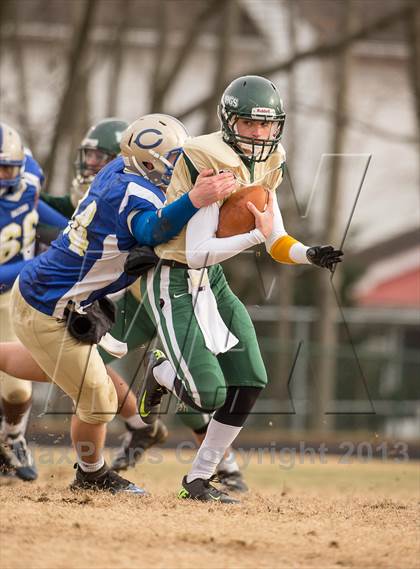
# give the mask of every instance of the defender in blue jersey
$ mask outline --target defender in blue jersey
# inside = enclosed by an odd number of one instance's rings
[[[215,174],[209,170],[202,173],[191,191],[169,207],[163,207],[165,193],[155,185],[166,186],[187,135],[185,128],[176,119],[163,115],[149,115],[138,120],[128,128],[123,137],[126,142],[123,153],[123,160],[117,159],[106,166],[97,176],[75,212],[67,228],[48,250],[23,269],[12,293],[16,334],[45,373],[73,399],[77,411],[72,421],[72,438],[78,457],[78,465],[73,488],[87,488],[144,494],[144,491],[107,468],[102,455],[107,423],[113,418],[117,409],[117,394],[96,346],[80,342],[67,333],[64,317],[66,307],[82,313],[94,301],[128,286],[132,280],[122,270],[129,249],[138,243],[154,246],[175,236],[200,207],[208,205],[226,197],[234,189],[234,180],[231,174]]]
[[[12,285],[23,266],[34,257],[36,227],[40,217],[43,222],[64,227],[66,219],[43,204],[39,213],[37,209],[39,193],[44,180],[44,176],[41,168],[28,151],[24,150],[19,134],[12,128],[4,123],[0,123],[0,315],[1,319],[0,334],[0,342],[16,340],[9,312]],[[0,472],[16,475],[23,480],[34,480],[37,475],[31,454],[26,444],[25,435],[27,420],[30,412],[32,393],[31,383],[0,372],[0,388],[3,417],[0,434]]]
[[[75,164],[75,176],[72,182],[70,191],[67,195],[58,197],[41,192],[40,199],[65,216],[71,218],[78,204],[101,169],[121,153],[120,144],[123,133],[129,125],[119,118],[106,118],[93,125],[84,136],[79,147]],[[126,430],[121,446],[112,462],[111,468],[117,471],[133,466],[139,461],[147,448],[165,441],[169,432],[161,419],[157,420],[151,425],[144,423],[139,414],[135,395],[113,369],[107,368],[117,392],[119,404],[119,415],[123,422]],[[157,333],[154,325],[141,305],[139,294],[139,280],[117,301],[117,319],[110,333],[117,339],[126,342],[129,352],[143,346],[150,346]],[[198,444],[202,442],[210,418],[209,414],[201,414],[188,407],[183,406],[178,409],[178,416],[187,427],[191,429]],[[13,375],[17,373],[16,364],[21,369],[23,358],[30,362],[32,358],[27,351],[25,357],[14,343],[0,346],[0,369],[7,369],[8,373]],[[217,472],[218,477],[228,489],[245,489],[237,464],[232,459],[232,450],[228,458],[219,464]],[[100,354],[106,365],[116,357],[100,348]],[[163,190],[168,180],[167,175],[164,180],[156,180]],[[31,369],[25,368],[25,379],[31,379]],[[125,378],[132,387],[135,378],[130,376]],[[37,374],[43,373],[38,367]]]

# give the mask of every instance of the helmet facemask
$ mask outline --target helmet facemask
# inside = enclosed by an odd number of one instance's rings
[[[108,163],[116,157],[116,154],[110,153],[105,150],[84,145],[82,145],[78,150],[77,157],[75,162],[76,178],[79,183],[85,185],[90,185],[98,172]],[[92,160],[93,153],[95,153],[95,159]]]
[[[137,168],[144,177],[157,186],[164,190],[168,187],[175,165],[182,152],[182,147],[173,149],[162,155],[152,149],[148,150],[151,160],[149,161],[143,161],[141,165],[138,164],[134,157],[133,158]]]
[[[277,148],[282,136],[285,122],[285,113],[279,116],[275,116],[274,111],[271,115],[268,113],[259,115],[255,112],[253,115],[236,113],[232,111],[228,111],[222,103],[219,109],[219,117],[221,121],[224,138],[225,142],[230,145],[241,158],[255,162],[264,162]],[[255,138],[238,134],[237,124],[239,119],[253,120],[272,123],[270,138],[266,139]]]
[[[6,177],[0,177],[0,196],[14,192],[19,188],[24,166],[24,151],[21,139],[18,133],[11,127],[4,123],[0,123],[0,167],[7,168]]]
[[[9,193],[9,194],[18,189],[21,179],[23,168],[23,161],[18,164],[5,163],[2,161],[0,161],[0,167],[6,167],[11,169],[10,176],[7,178],[0,178],[0,196]]]

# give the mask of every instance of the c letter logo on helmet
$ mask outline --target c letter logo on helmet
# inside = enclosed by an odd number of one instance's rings
[[[146,129],[140,132],[137,136],[135,140],[135,143],[141,148],[145,149],[149,149],[154,148],[160,145],[163,141],[162,132],[156,129]],[[155,142],[147,144],[141,142],[141,138],[148,134],[151,133],[155,134],[159,137],[160,136]]]

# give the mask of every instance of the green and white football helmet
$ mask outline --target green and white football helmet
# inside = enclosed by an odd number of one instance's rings
[[[284,110],[282,100],[274,83],[264,77],[248,75],[240,77],[231,82],[224,92],[218,107],[218,113],[221,125],[224,141],[232,147],[241,158],[256,162],[264,162],[276,150],[282,135],[286,116]],[[250,120],[275,123],[268,139],[258,139],[239,135],[237,129],[237,122],[239,118]]]
[[[128,126],[128,122],[115,118],[108,118],[98,122],[88,130],[79,147],[75,164],[76,175],[72,182],[71,193],[71,199],[74,206],[85,193],[92,182],[95,176],[99,171],[103,167],[120,153],[120,143],[123,133]]]

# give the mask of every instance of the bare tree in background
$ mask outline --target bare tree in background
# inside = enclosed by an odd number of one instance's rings
[[[417,133],[419,150],[418,173],[420,178],[420,8],[417,3],[417,6],[413,6],[412,10],[408,13],[405,21],[406,35],[409,52],[408,65],[409,79],[412,85],[414,104],[417,122]]]
[[[14,33],[12,37],[12,55],[17,76],[18,91],[17,96],[18,120],[23,138],[28,145],[32,152],[36,153],[37,149],[34,144],[33,136],[30,124],[29,101],[28,101],[26,69],[22,43],[19,38],[19,4],[16,2],[10,6],[12,14],[14,27]]]
[[[185,32],[185,40],[178,52],[178,53],[167,74],[161,78],[159,82],[154,89],[153,108],[158,109],[162,112],[165,108],[165,99],[171,87],[174,83],[194,48],[199,37],[208,21],[217,13],[224,4],[226,0],[200,0],[200,4],[201,8],[196,17],[193,19]]]
[[[80,19],[79,27],[75,27],[69,57],[62,98],[55,124],[51,144],[51,149],[45,164],[45,170],[47,174],[47,183],[46,190],[48,193],[53,178],[56,165],[58,151],[62,143],[67,140],[72,129],[72,124],[74,120],[75,106],[77,91],[80,86],[81,70],[81,66],[86,65],[89,32],[93,24],[94,15],[98,4],[98,0],[87,0],[83,5],[84,9]]]
[[[292,324],[289,318],[281,317],[279,321],[276,336],[279,342],[277,369],[279,370],[279,383],[282,387],[281,399],[287,402],[289,397],[287,381],[290,375],[292,359],[291,352],[293,348],[291,340],[293,336],[292,331]],[[282,310],[280,314],[284,314],[287,309],[294,304],[294,285],[296,273],[290,267],[279,264],[276,268],[276,275],[279,280],[277,302]],[[282,213],[288,232],[293,235],[297,220],[296,208],[292,194],[285,191],[285,180],[279,190],[279,201]],[[293,173],[295,140],[296,134],[295,114],[286,110],[287,145],[286,149],[287,161],[289,172]],[[293,0],[289,0],[287,4],[288,23],[288,43],[290,47],[289,55],[293,57],[297,50],[296,25],[296,5]],[[296,96],[296,85],[294,68],[291,68],[288,73],[287,99],[289,107],[293,106]],[[282,421],[286,427],[286,421]]]
[[[329,271],[319,270],[317,274],[317,298],[318,318],[315,334],[317,345],[311,396],[312,410],[312,427],[319,431],[327,430],[333,427],[332,422],[333,414],[327,424],[325,413],[334,396],[334,383],[336,367],[337,333],[337,327],[335,322],[337,309],[336,300],[332,290]],[[345,114],[349,75],[349,51],[345,49],[336,57],[333,84],[336,88],[335,97],[335,115],[332,148],[332,153],[338,155],[333,158],[325,201],[323,227],[320,243],[325,244],[339,244],[338,216],[340,200],[340,174],[343,158],[339,155],[344,152],[345,130],[345,123],[342,118]],[[339,34],[342,37],[349,34],[351,21],[351,0],[343,0]],[[339,271],[334,274],[334,288],[339,289]]]
[[[74,113],[73,114],[73,120],[69,132],[69,138],[70,140],[68,158],[69,166],[67,173],[67,177],[66,188],[70,188],[71,182],[75,173],[74,166],[77,150],[88,128],[90,115],[89,108],[88,77],[88,70],[85,68],[84,72],[82,73],[79,81],[79,85],[75,93],[73,104]]]
[[[212,97],[209,99],[205,113],[206,117],[204,128],[204,132],[208,133],[217,129],[219,124],[216,112],[216,108],[227,81],[232,53],[233,42],[237,33],[238,21],[238,6],[235,0],[227,0],[219,14],[220,24],[218,38],[218,47],[215,60],[215,65],[212,90]]]
[[[129,19],[129,0],[121,0],[114,5],[114,11],[116,24],[114,30],[114,36],[109,48],[109,55],[110,61],[109,74],[108,95],[106,107],[106,113],[108,117],[116,116],[117,111],[121,73],[123,66],[123,57],[124,49],[123,40]],[[105,0],[102,4],[104,7],[109,3]]]
[[[404,4],[404,6],[374,21],[361,26],[356,30],[344,35],[333,41],[328,42],[300,51],[293,56],[279,62],[268,65],[259,66],[253,69],[248,69],[247,73],[256,75],[269,76],[275,73],[288,71],[301,62],[316,58],[323,59],[323,58],[334,57],[350,47],[353,43],[367,38],[377,32],[384,30],[405,18],[410,14],[412,9],[408,6]],[[177,115],[181,120],[198,111],[205,109],[209,99],[213,95],[208,95],[191,105],[185,109],[180,109]]]
[[[167,53],[167,47],[169,27],[169,19],[168,8],[166,0],[159,0],[156,12],[156,20],[157,44],[155,52],[154,64],[151,88],[151,112],[163,112],[159,105],[161,101],[160,87],[164,79],[164,68],[165,56]]]

